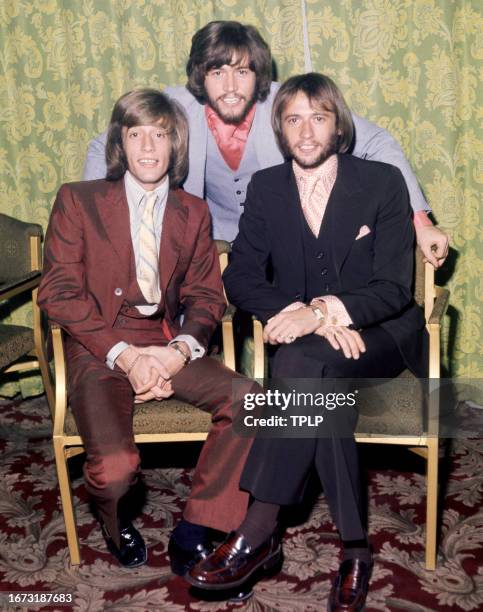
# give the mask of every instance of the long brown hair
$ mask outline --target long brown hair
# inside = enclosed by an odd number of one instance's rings
[[[171,188],[178,187],[188,172],[188,124],[183,111],[176,101],[170,99],[159,90],[145,88],[131,91],[121,96],[116,103],[113,109],[109,126],[106,146],[107,180],[117,180],[123,176],[128,168],[127,161],[122,142],[122,127],[128,128],[143,125],[158,125],[170,133],[171,143],[171,157],[168,172]]]
[[[206,96],[204,83],[207,72],[213,68],[219,68],[224,65],[232,65],[234,58],[247,59],[249,68],[256,74],[256,92],[258,101],[264,101],[269,94],[272,77],[272,65],[270,49],[255,27],[234,21],[212,21],[196,32],[192,38],[192,44],[189,58],[186,68],[188,79],[187,88],[196,98],[202,104],[206,102]]]
[[[282,123],[282,116],[286,106],[299,92],[303,92],[315,108],[322,108],[335,114],[336,120],[336,128],[339,133],[337,153],[346,153],[350,148],[353,140],[354,130],[351,112],[341,92],[337,86],[328,76],[317,73],[307,73],[289,78],[280,88],[275,97],[272,112],[272,126],[280,148],[285,157],[290,157],[283,134]]]

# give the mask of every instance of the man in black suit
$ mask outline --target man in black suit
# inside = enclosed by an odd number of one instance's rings
[[[264,340],[277,348],[271,362],[272,378],[285,379],[391,378],[407,367],[420,376],[424,375],[424,317],[412,297],[414,234],[406,186],[399,170],[388,164],[364,161],[346,154],[352,141],[353,127],[350,113],[340,91],[328,77],[314,73],[290,78],[277,93],[272,116],[274,131],[288,162],[256,173],[252,178],[231,261],[223,279],[230,302],[265,321]],[[239,586],[258,569],[276,562],[280,556],[280,538],[275,536],[279,506],[300,502],[310,468],[315,464],[343,544],[343,558],[329,598],[329,610],[359,610],[364,606],[372,560],[361,511],[357,450],[353,435],[358,413],[348,407],[324,412],[326,430],[322,438],[255,439],[239,484],[252,494],[252,502],[243,523],[216,551],[190,571],[187,578],[190,583],[208,590]],[[270,261],[273,271],[273,282],[267,281],[266,268]]]

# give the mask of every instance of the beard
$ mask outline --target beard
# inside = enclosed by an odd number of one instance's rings
[[[308,170],[313,169],[318,167],[330,157],[334,154],[338,152],[339,146],[339,135],[335,132],[334,132],[327,143],[322,148],[316,158],[308,161],[298,155],[295,147],[291,147],[287,141],[284,135],[282,144],[285,152],[288,153],[288,157],[293,158],[301,168]]]
[[[239,110],[231,110],[223,107],[219,100],[212,98],[205,92],[205,96],[208,104],[226,124],[237,125],[243,122],[243,121],[252,108],[256,101],[257,97],[256,87],[250,99],[243,96],[239,96],[244,104]]]

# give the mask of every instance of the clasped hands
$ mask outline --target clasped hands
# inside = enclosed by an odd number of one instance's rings
[[[341,325],[332,325],[322,324],[310,307],[301,307],[297,309],[279,313],[269,319],[264,329],[263,340],[273,345],[280,344],[289,344],[297,338],[313,333],[323,336],[335,350],[341,350],[346,358],[358,359],[361,353],[366,351],[365,345],[359,332]],[[324,315],[327,315],[326,306],[322,303],[320,307]]]
[[[180,371],[184,365],[184,360],[181,354],[171,347],[167,346],[162,347],[158,346],[137,347],[132,344],[117,357],[116,363],[127,375],[135,393],[135,404],[154,399],[160,400],[170,397],[174,392],[171,381],[172,377]],[[188,351],[190,349],[185,345]]]

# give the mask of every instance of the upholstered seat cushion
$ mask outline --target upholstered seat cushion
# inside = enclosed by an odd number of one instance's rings
[[[33,334],[32,329],[22,326],[0,324],[0,370],[5,368],[30,351],[34,348]]]
[[[173,399],[169,399],[161,401],[152,401],[135,405],[134,414],[134,434],[140,434],[185,433],[208,432],[211,425],[211,415],[189,404]],[[65,434],[70,435],[78,435],[72,412],[69,409],[65,422]]]
[[[356,434],[361,436],[368,435],[414,436],[425,434],[426,429],[424,425],[427,420],[426,410],[421,383],[409,370],[404,370],[399,376],[384,383],[359,392],[357,403],[359,414]]]

